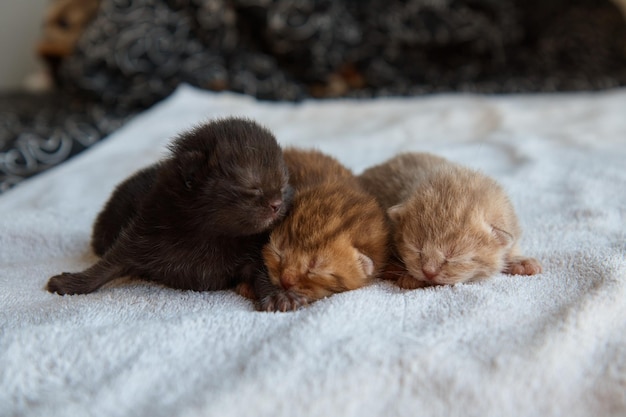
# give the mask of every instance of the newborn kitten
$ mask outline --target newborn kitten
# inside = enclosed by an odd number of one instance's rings
[[[364,187],[377,197],[382,206],[386,208],[393,225],[393,238],[396,255],[402,260],[406,269],[390,270],[387,276],[396,273],[397,283],[404,288],[417,288],[425,285],[440,284],[451,284],[481,280],[499,272],[523,275],[533,275],[541,272],[541,266],[537,260],[521,256],[518,243],[521,232],[512,204],[500,186],[492,179],[476,171],[457,165],[437,156],[421,153],[406,153],[395,157],[380,165],[368,169],[358,178]]]
[[[101,256],[114,244],[123,228],[127,226],[138,211],[141,203],[155,182],[157,174],[161,165],[157,163],[137,172],[118,185],[112,195],[107,202],[104,208],[99,214],[94,224],[91,242],[92,247],[96,255]]]
[[[296,190],[291,211],[271,232],[269,243],[262,249],[271,282],[284,290],[261,299],[261,309],[287,311],[339,292],[356,289],[369,283],[378,273],[386,260],[388,247],[388,228],[384,212],[373,197],[364,191],[350,171],[333,158],[316,151],[306,151],[288,148],[283,154],[290,173],[290,182]]]
[[[261,248],[268,240],[268,231],[286,212],[292,194],[281,150],[271,132],[246,119],[229,118],[202,125],[181,135],[171,144],[168,158],[139,172],[118,186],[96,221],[92,242],[95,251],[103,257],[94,265],[80,273],[65,273],[52,277],[47,284],[47,290],[61,294],[89,293],[118,277],[130,275],[157,282],[175,288],[197,290],[217,290],[231,287],[242,281],[253,287],[260,297],[271,293],[261,255]]]

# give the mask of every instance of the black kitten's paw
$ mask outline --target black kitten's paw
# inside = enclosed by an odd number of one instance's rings
[[[86,292],[80,284],[83,281],[79,278],[79,274],[64,272],[60,274],[52,277],[48,281],[46,288],[49,292],[54,293],[61,295],[81,294]]]
[[[279,291],[262,299],[260,303],[260,310],[270,312],[274,312],[278,311],[283,312],[299,309],[298,308],[308,304],[310,300],[306,297],[298,294],[292,291]]]

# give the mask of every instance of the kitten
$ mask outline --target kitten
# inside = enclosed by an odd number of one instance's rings
[[[359,288],[371,282],[385,264],[388,250],[389,231],[384,212],[375,199],[363,190],[353,174],[336,160],[317,151],[306,151],[288,148],[283,154],[290,173],[290,182],[296,190],[291,211],[271,232],[269,243],[262,249],[271,282],[283,291],[268,296],[260,300],[261,309],[269,311],[279,310],[284,311],[294,309],[335,293]]]
[[[118,187],[96,221],[92,242],[94,250],[103,256],[95,265],[79,273],[65,273],[50,278],[46,289],[59,294],[75,294],[92,292],[113,279],[129,275],[160,283],[174,288],[196,290],[217,290],[232,287],[241,282],[246,282],[258,292],[257,296],[264,297],[276,290],[269,286],[260,250],[267,241],[269,229],[285,215],[293,193],[288,183],[288,173],[281,151],[272,133],[253,122],[245,119],[229,118],[202,125],[181,135],[172,142],[168,158],[139,172]]]
[[[501,187],[492,179],[476,171],[457,165],[437,156],[421,153],[405,153],[397,156],[382,164],[368,169],[359,176],[360,183],[378,199],[382,206],[386,208],[394,229],[393,234],[395,256],[400,258],[403,265],[390,268],[385,277],[395,276],[398,285],[404,288],[417,288],[425,285],[458,283],[482,280],[500,272],[523,275],[533,275],[541,272],[541,265],[537,260],[521,256],[518,243],[521,232],[512,204]]]
[[[114,244],[122,230],[127,226],[138,211],[141,203],[154,184],[161,164],[157,163],[137,172],[118,185],[95,221],[92,234],[91,245],[95,254],[102,257],[108,249]]]

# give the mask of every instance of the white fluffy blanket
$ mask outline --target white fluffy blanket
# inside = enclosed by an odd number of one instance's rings
[[[368,101],[307,102],[299,105],[263,103],[232,94],[213,94],[184,87],[87,152],[0,197],[0,416],[185,416],[361,416],[624,416],[626,408],[626,90],[599,93],[493,97],[454,95]],[[81,270],[95,260],[88,247],[92,221],[117,182],[163,155],[170,137],[200,121],[224,115],[246,115],[272,128],[282,145],[316,147],[335,156],[357,172],[404,150],[430,151],[482,170],[498,179],[509,192],[524,228],[522,245],[526,253],[541,260],[546,272],[532,277],[498,275],[483,283],[405,291],[385,282],[327,298],[294,313],[256,313],[251,302],[230,291],[207,293],[183,292],[133,280],[115,284],[88,295],[59,297],[43,290],[48,277],[59,272]]]

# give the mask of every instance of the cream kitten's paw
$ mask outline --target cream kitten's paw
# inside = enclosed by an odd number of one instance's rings
[[[533,275],[538,274],[542,272],[542,268],[540,262],[533,258],[525,258],[517,257],[510,260],[507,265],[503,271],[505,273],[513,275]]]
[[[260,306],[260,310],[270,312],[274,312],[278,311],[283,312],[295,310],[309,303],[309,299],[292,291],[279,291],[261,300]]]
[[[405,273],[397,279],[396,283],[400,287],[404,289],[411,289],[409,290],[416,289],[426,287],[427,285],[425,282],[418,280],[412,276],[408,273]]]

